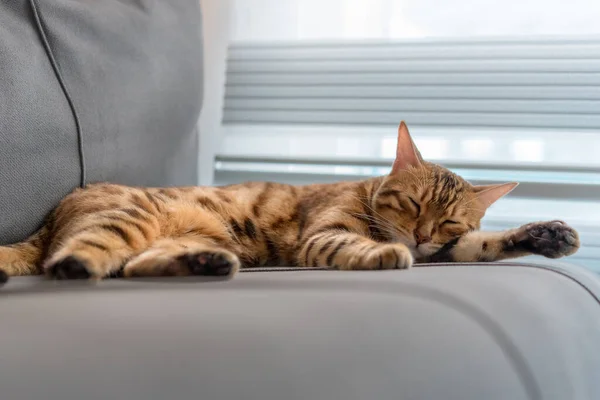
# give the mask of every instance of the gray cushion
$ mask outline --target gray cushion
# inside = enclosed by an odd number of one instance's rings
[[[152,0],[13,0],[0,3],[0,244],[8,243],[23,239],[37,228],[45,214],[66,194],[82,181],[75,114],[80,123],[87,181],[111,181],[135,185],[171,186],[196,183],[198,149],[195,128],[201,105],[202,77],[202,54],[199,0],[156,1]],[[40,22],[38,26],[32,6],[36,6]],[[75,113],[69,106],[67,93],[71,98]],[[55,59],[57,70],[53,70],[51,58]],[[65,92],[60,84],[59,76],[63,79]],[[43,47],[45,37],[49,48]]]
[[[204,279],[110,280],[95,286],[89,284],[42,282],[35,278],[15,278],[1,290],[0,327],[0,384],[3,399],[107,399],[299,399],[419,399],[470,400],[492,399],[600,400],[600,286],[596,277],[574,266],[496,265],[427,266],[406,271],[350,272],[308,271],[242,273],[229,282]]]

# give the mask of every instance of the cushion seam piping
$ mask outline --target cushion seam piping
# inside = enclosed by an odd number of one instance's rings
[[[35,24],[45,51],[49,60],[55,75],[68,104],[74,119],[77,135],[78,149],[80,169],[80,186],[83,187],[86,185],[86,176],[85,161],[83,145],[83,137],[81,123],[73,100],[69,92],[65,81],[60,71],[59,65],[54,55],[51,47],[47,38],[37,0],[29,0],[33,15]]]

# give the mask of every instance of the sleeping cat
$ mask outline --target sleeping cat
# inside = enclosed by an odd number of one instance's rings
[[[306,267],[328,267],[346,270],[407,269],[415,262],[492,261],[534,254],[555,258],[575,253],[579,247],[578,233],[561,221],[534,223],[503,232],[479,232],[480,221],[488,207],[515,187],[516,183],[481,186],[474,186],[443,167],[423,161],[403,121],[398,128],[397,154],[390,175],[354,182],[300,186],[271,183],[248,183],[222,187],[138,188],[109,184],[93,184],[69,194],[50,215],[44,228],[24,242],[0,248],[0,265],[3,283],[9,276],[43,274],[58,279],[96,279],[113,276],[233,275],[240,267],[287,265]]]

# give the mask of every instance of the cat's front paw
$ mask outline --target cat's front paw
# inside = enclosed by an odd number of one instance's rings
[[[520,248],[535,254],[540,255],[550,258],[558,258],[574,254],[580,248],[580,241],[577,231],[562,221],[554,221],[531,223],[523,226],[519,229],[514,239],[508,244]]]
[[[409,249],[404,244],[379,244],[374,247],[366,250],[363,254],[359,254],[349,261],[347,268],[341,269],[364,270],[404,269],[410,268],[413,264],[413,257]]]

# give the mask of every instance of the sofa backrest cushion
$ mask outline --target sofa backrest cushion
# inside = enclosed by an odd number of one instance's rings
[[[159,1],[151,0],[16,0],[0,4],[0,244],[21,240],[38,228],[44,217],[62,197],[83,182],[109,181],[133,185],[170,186],[196,183],[198,146],[196,127],[201,105],[202,85],[202,43],[200,8],[198,0]]]

